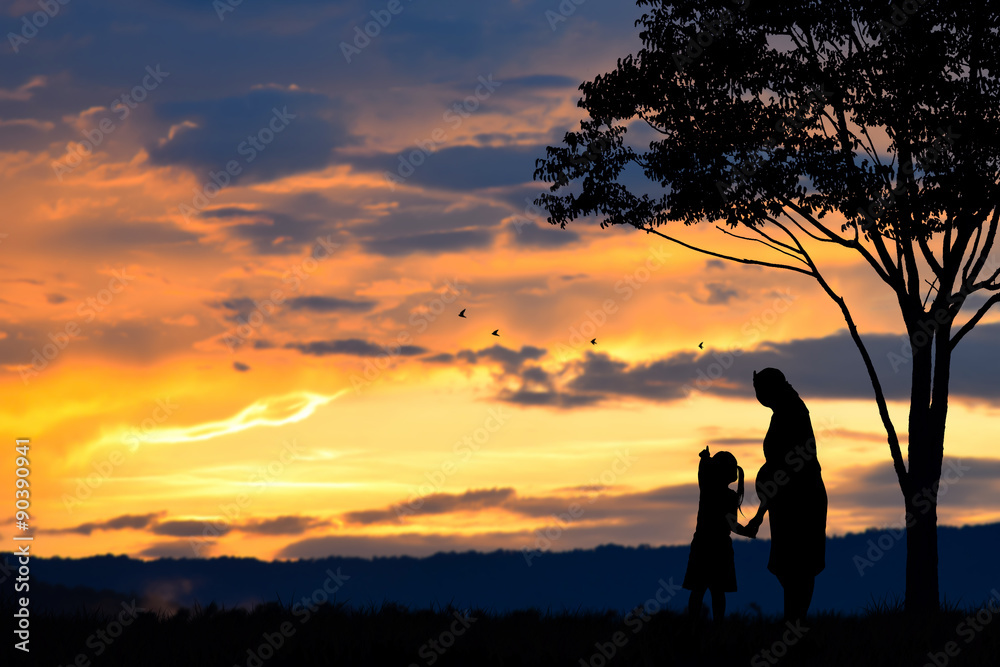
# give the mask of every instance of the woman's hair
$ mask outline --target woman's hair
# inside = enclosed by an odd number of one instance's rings
[[[787,380],[781,371],[777,369],[768,367],[760,371],[754,371],[753,376],[753,384],[755,388],[762,387],[769,389],[782,403],[791,404],[795,405],[801,403],[804,407],[804,403],[797,392]]]
[[[740,508],[744,495],[744,471],[737,463],[735,456],[727,451],[719,451],[712,458],[712,463],[717,466],[720,473],[720,478],[728,484],[737,481],[737,508],[742,512]]]

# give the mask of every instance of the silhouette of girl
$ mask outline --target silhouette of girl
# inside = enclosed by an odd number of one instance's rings
[[[765,462],[755,479],[755,488],[761,503],[757,512],[747,525],[748,536],[755,536],[765,513],[769,513],[771,543],[768,569],[777,576],[784,590],[784,618],[789,621],[804,618],[810,605],[816,576],[825,568],[825,534],[828,500],[816,452],[816,443],[807,408],[802,400],[778,369],[767,368],[752,375],[758,402],[774,411],[763,444]]]
[[[730,531],[744,536],[746,529],[736,522],[736,514],[742,502],[744,491],[744,474],[732,453],[721,451],[711,457],[707,446],[700,454],[698,477],[700,494],[696,528],[693,538],[683,588],[691,591],[689,598],[689,614],[694,619],[699,619],[705,591],[710,589],[712,598],[713,620],[720,621],[725,615],[725,593],[737,591],[733,548]],[[728,485],[738,481],[737,491],[733,491]]]

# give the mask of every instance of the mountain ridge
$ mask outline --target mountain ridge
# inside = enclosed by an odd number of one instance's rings
[[[533,608],[552,611],[613,610],[623,613],[652,599],[678,612],[687,606],[688,592],[681,589],[690,546],[625,546],[610,544],[588,549],[526,553],[514,550],[443,552],[421,558],[409,556],[336,557],[290,561],[265,561],[246,557],[170,558],[144,561],[121,555],[93,556],[79,559],[31,557],[32,606],[39,610],[68,611],[102,600],[104,604],[137,599],[140,606],[170,613],[179,608],[213,603],[225,607],[250,607],[269,602],[337,601],[360,607],[392,602],[416,609],[451,604],[458,608],[492,609],[499,612]],[[901,600],[904,592],[905,533],[890,528],[827,538],[826,569],[817,578],[812,610],[855,614],[874,604]],[[959,527],[939,526],[940,588],[944,602],[977,608],[1000,587],[1000,567],[994,555],[1000,552],[1000,523]],[[734,538],[738,591],[726,595],[730,612],[780,614],[783,593],[775,577],[766,568],[770,541]],[[8,552],[3,555],[9,565],[16,562]]]

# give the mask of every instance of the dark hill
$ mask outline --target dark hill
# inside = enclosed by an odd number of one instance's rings
[[[533,607],[545,610],[628,610],[656,596],[661,583],[681,585],[689,551],[687,546],[660,547],[603,545],[595,549],[542,553],[528,565],[521,551],[439,553],[429,557],[330,558],[289,562],[270,562],[240,558],[134,560],[125,556],[104,556],[79,559],[31,558],[33,609],[77,609],[103,599],[106,604],[114,602],[114,592],[147,608],[217,604],[246,607],[279,599],[286,604],[320,592],[330,573],[344,575],[341,588],[331,597],[357,607],[393,601],[414,609],[451,603],[458,608],[477,607],[502,612]],[[827,539],[827,568],[818,578],[812,609],[855,613],[872,603],[901,598],[904,590],[905,539],[891,531],[874,530]],[[941,592],[946,601],[972,607],[982,605],[1000,585],[1000,524],[939,528]],[[760,609],[769,615],[781,612],[781,588],[766,568],[769,542],[735,539],[739,591],[728,596],[729,611]],[[680,611],[687,603],[687,591],[676,589],[667,606]],[[10,579],[4,584],[4,597],[11,596]]]

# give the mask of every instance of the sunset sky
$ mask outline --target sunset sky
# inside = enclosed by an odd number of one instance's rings
[[[810,277],[712,259],[633,229],[601,229],[595,218],[556,228],[530,202],[548,187],[531,179],[536,160],[584,118],[578,87],[642,48],[634,22],[644,10],[623,0],[468,3],[452,0],[240,2],[189,0],[69,2],[34,30],[23,19],[41,11],[35,0],[4,2],[0,76],[0,191],[5,206],[0,239],[0,383],[0,433],[31,440],[32,517],[38,555],[72,557],[109,553],[148,558],[235,555],[266,559],[350,555],[423,555],[445,550],[689,543],[696,522],[698,451],[730,450],[747,473],[747,516],[756,510],[752,486],[771,412],[755,401],[750,373],[771,366],[781,369],[811,410],[830,503],[828,535],[899,523],[904,510],[870,383],[838,309]],[[1000,521],[1000,456],[995,451],[1000,414],[1000,318],[990,313],[955,351],[945,468],[955,471],[941,498],[940,522],[954,525]],[[896,298],[853,253],[824,247],[815,252],[826,278],[847,300],[883,377],[897,429],[905,438],[909,373]],[[706,224],[672,231],[690,243],[773,261],[766,248],[734,240]],[[642,152],[658,135],[639,119],[628,124],[627,142]],[[0,536],[10,541],[13,509],[0,520]],[[637,190],[652,187],[637,170],[626,182]],[[12,451],[1,466],[4,481],[14,479]]]

